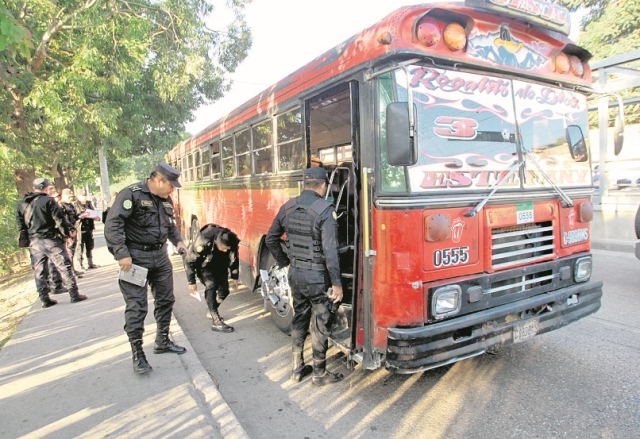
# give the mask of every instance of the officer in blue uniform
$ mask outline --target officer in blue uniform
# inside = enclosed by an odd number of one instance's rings
[[[174,298],[173,289],[173,269],[167,253],[166,244],[167,238],[181,251],[186,252],[187,248],[183,242],[174,221],[173,203],[170,196],[176,187],[180,187],[178,170],[164,163],[159,163],[146,181],[129,186],[119,192],[108,214],[104,232],[109,251],[115,256],[122,271],[127,272],[133,263],[148,269],[147,280],[154,298],[154,315],[157,326],[154,354],[171,353],[183,354],[186,349],[173,343],[169,338],[169,329]],[[124,329],[128,336],[132,348],[134,372],[142,374],[152,371],[142,348],[145,318],[148,310],[147,295],[147,285],[139,286],[119,279],[119,286],[125,300],[125,322]]]
[[[212,319],[212,330],[225,333],[234,331],[233,327],[227,325],[220,316],[218,311],[219,307],[229,294],[229,277],[231,277],[234,290],[238,288],[239,267],[238,248],[239,240],[236,234],[229,229],[212,224],[208,224],[201,228],[193,243],[189,247],[185,260],[185,269],[190,293],[196,293],[196,275],[205,287],[205,297]]]
[[[326,352],[328,348],[328,339],[331,333],[332,307],[343,298],[338,253],[336,215],[332,204],[322,198],[328,184],[326,170],[320,167],[312,167],[305,170],[303,190],[299,196],[287,202],[281,207],[268,232],[265,243],[280,267],[288,270],[289,283],[292,290],[294,309],[291,334],[293,358],[291,380],[298,382],[311,372],[310,366],[305,366],[303,355],[304,343],[311,322],[311,332],[313,363],[312,384],[323,385],[337,382],[343,379],[343,375],[339,373],[332,373],[326,370]],[[286,232],[285,244],[288,250],[288,255],[282,248],[282,236]],[[331,293],[327,295],[328,287],[332,287]]]

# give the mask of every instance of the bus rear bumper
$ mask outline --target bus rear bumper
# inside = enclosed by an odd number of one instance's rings
[[[422,327],[410,328],[389,328],[385,364],[387,369],[396,373],[414,373],[442,366],[484,353],[489,348],[496,345],[514,343],[514,326],[520,339],[527,339],[531,336],[552,331],[594,313],[600,308],[602,293],[602,281],[579,284],[539,295],[523,300]]]

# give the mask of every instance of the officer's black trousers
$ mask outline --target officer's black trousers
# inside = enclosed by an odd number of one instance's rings
[[[225,300],[229,293],[228,270],[226,266],[221,270],[216,270],[214,267],[206,266],[197,274],[201,282],[205,287],[205,298],[207,305],[210,310],[217,310],[220,304]]]
[[[322,361],[326,359],[326,352],[328,348],[328,339],[331,333],[332,316],[330,310],[331,302],[326,295],[326,291],[330,285],[327,273],[317,271],[300,269],[290,266],[289,275],[289,281],[292,291],[294,307],[295,312],[293,317],[291,334],[292,344],[292,349],[294,353],[303,351],[305,339],[310,326],[313,360]]]
[[[63,283],[62,278],[59,272],[51,260],[50,258],[48,262],[49,280],[50,286],[53,286],[57,290],[63,287]],[[70,259],[71,261],[71,256]]]
[[[87,252],[86,253],[87,258],[90,259],[92,258],[92,251],[94,248],[94,242],[93,231],[81,231],[81,237],[79,241],[79,250],[78,257],[80,262],[84,261],[83,260],[83,253]]]
[[[67,245],[67,250],[71,261],[73,262],[74,260],[75,255],[78,241],[78,237],[77,235],[72,238],[68,238],[70,239],[70,244]]]
[[[175,300],[173,293],[173,269],[167,253],[166,246],[161,249],[153,251],[145,251],[133,249],[129,249],[133,264],[148,268],[148,281],[154,300],[154,315],[158,329],[168,329],[170,324],[172,308]],[[141,339],[144,332],[144,321],[148,312],[147,291],[147,286],[139,286],[119,279],[119,286],[125,300],[125,322],[124,329],[130,341]]]
[[[49,260],[56,267],[62,279],[63,284],[69,291],[71,298],[78,296],[78,289],[75,277],[73,273],[71,260],[69,258],[64,241],[60,238],[52,239],[32,239],[29,247],[37,291],[41,301],[46,302],[49,298],[49,292],[50,292],[48,279],[49,275]]]

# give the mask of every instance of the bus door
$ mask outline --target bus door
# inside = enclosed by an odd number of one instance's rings
[[[358,236],[359,236],[357,179],[359,135],[358,122],[358,83],[354,81],[341,84],[311,98],[305,102],[306,126],[309,166],[322,166],[326,168],[330,180],[325,198],[334,203],[337,217],[338,229],[338,245],[344,297],[341,305],[334,317],[331,342],[350,357],[354,350],[355,333],[354,329],[357,285]]]

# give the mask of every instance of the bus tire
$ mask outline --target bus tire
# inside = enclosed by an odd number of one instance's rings
[[[639,205],[635,218],[635,228],[636,238],[639,239],[640,239],[640,207]]]
[[[265,310],[267,310],[271,313],[271,317],[274,323],[279,330],[288,335],[290,335],[293,316],[293,312],[288,303],[280,307],[274,306],[270,300],[265,296]],[[264,264],[261,264],[261,269],[268,270],[276,263],[275,259],[267,249],[265,249],[267,257],[265,258],[261,258]],[[261,288],[261,279],[259,289]]]
[[[197,218],[192,219],[191,227],[189,237],[189,244],[193,243],[195,240],[200,229],[199,222]]]
[[[291,333],[291,329],[293,316],[293,312],[291,307],[287,303],[284,308],[279,310],[278,308],[274,306],[268,298],[265,298],[267,306],[271,313],[271,317],[274,323],[279,330],[288,335],[292,334]]]

